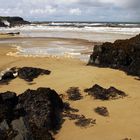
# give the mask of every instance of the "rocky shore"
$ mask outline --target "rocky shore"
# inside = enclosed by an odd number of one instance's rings
[[[20,26],[21,25],[30,24],[30,22],[29,21],[25,21],[23,18],[19,17],[0,17],[0,27],[9,27]]]
[[[140,77],[140,34],[132,38],[124,40],[117,40],[113,43],[108,42],[104,43],[101,45],[96,45],[94,48],[93,52],[90,57],[90,59],[88,63],[89,65],[93,65],[101,67],[108,67],[116,69],[119,69],[124,71],[128,74]]]
[[[20,140],[18,139],[31,140],[55,140],[78,140],[76,139],[85,140],[119,140],[126,139],[124,140],[132,139],[139,140],[140,136],[139,130],[140,128],[140,123],[139,118],[140,114],[139,110],[140,104],[139,100],[140,96],[139,91],[140,91],[139,80],[131,76],[126,75],[123,71],[107,68],[102,68],[89,65],[79,60],[68,58],[59,58],[45,57],[41,58],[37,57],[22,57],[24,56],[16,57],[5,55],[9,52],[14,52],[10,43],[0,43],[0,74],[0,140]],[[31,42],[35,44],[37,42]],[[47,43],[46,39],[45,43]]]
[[[71,87],[66,91],[67,95],[58,94],[56,91],[49,88],[40,87],[35,90],[28,89],[21,94],[17,95],[17,93],[9,91],[4,92],[0,94],[0,139],[5,140],[54,140],[54,136],[60,129],[65,120],[68,119],[74,122],[75,125],[82,128],[88,128],[96,125],[96,119],[88,118],[84,115],[80,113],[78,109],[71,107],[69,102],[72,101],[76,102],[79,100],[83,100],[84,96],[82,96],[81,91],[78,87]],[[51,71],[39,68],[30,67],[26,67],[18,68],[14,67],[1,72],[1,77],[0,84],[16,80],[18,78],[22,79],[28,83],[32,82],[33,80],[41,75],[50,75]],[[117,89],[113,87],[106,89],[98,85],[94,85],[94,86],[85,90],[88,94],[88,95],[92,96],[96,99],[105,100],[117,99],[127,96],[124,92]],[[110,116],[106,107],[97,107],[95,110],[96,113],[103,116]],[[66,101],[68,102],[63,102]]]

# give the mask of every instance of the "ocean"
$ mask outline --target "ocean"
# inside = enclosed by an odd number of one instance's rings
[[[10,41],[12,45],[13,46],[18,48],[18,55],[35,56],[59,56],[57,57],[63,56],[67,56],[77,58],[81,60],[88,61],[91,52],[92,52],[95,42],[107,42],[105,41],[113,42],[117,39],[125,39],[130,38],[140,33],[140,23],[133,23],[103,22],[33,22],[32,24],[9,28],[0,28],[0,32],[4,33],[7,32],[20,32],[20,35],[23,37],[22,40],[18,40],[14,39],[10,40]],[[82,43],[78,43],[80,42],[80,39]],[[51,39],[46,39],[49,38]],[[74,40],[76,39],[77,41]],[[38,40],[37,42],[35,41]],[[86,43],[83,42],[85,41]]]

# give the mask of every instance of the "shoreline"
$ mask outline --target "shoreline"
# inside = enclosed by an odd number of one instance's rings
[[[89,58],[89,56],[92,52],[93,48],[94,45],[101,44],[101,42],[94,42],[83,39],[73,39],[69,38],[43,37],[44,38],[38,37],[26,37],[18,36],[20,37],[8,38],[4,38],[0,40],[2,41],[0,46],[3,44],[8,44],[10,45],[12,49],[6,54],[9,56],[13,56],[18,57],[22,56],[27,57],[45,57],[62,58],[66,58],[79,59],[79,60],[87,62]]]

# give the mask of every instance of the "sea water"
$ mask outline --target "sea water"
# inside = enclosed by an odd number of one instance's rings
[[[85,53],[85,54],[82,52],[92,52],[94,45],[89,47],[90,46],[74,43],[70,43],[70,41],[63,41],[62,37],[63,38],[66,39],[70,38],[71,39],[82,39],[87,40],[93,42],[104,42],[108,41],[112,42],[116,40],[117,39],[124,39],[129,38],[136,35],[140,33],[140,23],[117,23],[87,22],[48,22],[38,23],[38,22],[30,25],[26,25],[18,27],[8,28],[0,28],[0,32],[20,32],[22,37],[37,37],[35,38],[30,40],[30,39],[15,40],[10,40],[12,45],[19,46],[20,46],[18,50],[18,55],[35,56],[39,56],[43,57],[48,56],[59,56],[72,57],[80,59],[86,61],[88,61],[90,55],[89,53]],[[46,38],[44,37],[51,38],[57,38],[57,41],[50,41],[48,44]],[[44,38],[43,43],[38,44],[40,43],[34,41],[38,38]]]

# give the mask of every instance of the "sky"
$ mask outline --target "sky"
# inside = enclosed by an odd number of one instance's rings
[[[20,16],[26,19],[26,20],[35,21],[112,21],[133,22],[140,22],[140,0],[0,0],[0,16]]]

